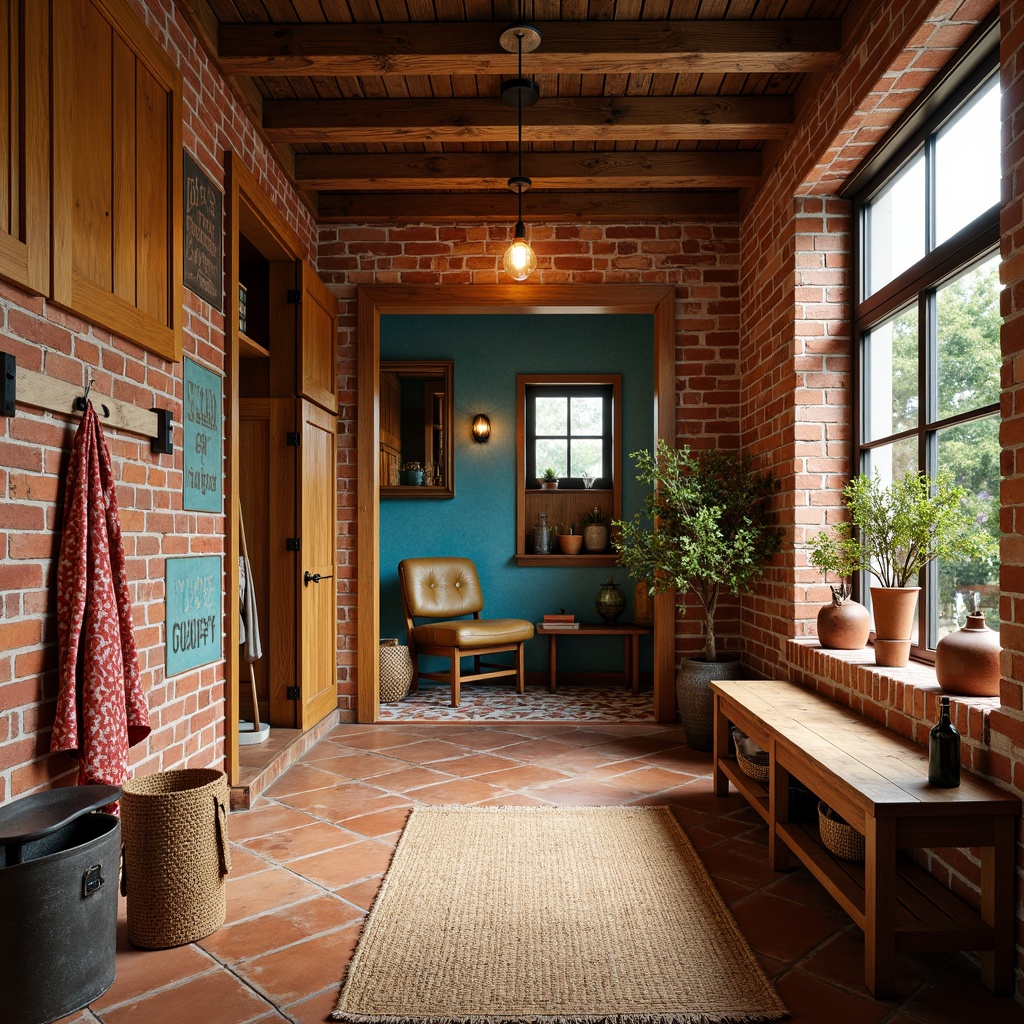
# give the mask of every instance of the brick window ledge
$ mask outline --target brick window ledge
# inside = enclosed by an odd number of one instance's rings
[[[786,640],[785,653],[793,680],[884,725],[889,729],[927,747],[929,732],[939,717],[939,698],[943,694],[931,665],[912,661],[906,668],[888,668],[875,666],[872,646],[854,651],[827,650],[820,647],[815,636]],[[965,744],[978,750],[989,746],[991,715],[1001,707],[999,697],[978,698],[950,695],[952,719]],[[975,759],[967,755],[965,766]]]

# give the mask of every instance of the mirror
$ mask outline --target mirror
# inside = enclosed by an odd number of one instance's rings
[[[454,498],[454,461],[451,429],[454,403],[453,361],[382,361],[379,366],[379,420],[380,496]]]

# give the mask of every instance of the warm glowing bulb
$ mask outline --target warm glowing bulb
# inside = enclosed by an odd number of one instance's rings
[[[536,255],[527,241],[525,235],[525,228],[521,220],[516,226],[514,239],[504,255],[503,261],[505,273],[515,281],[525,281],[536,268],[537,262]]]

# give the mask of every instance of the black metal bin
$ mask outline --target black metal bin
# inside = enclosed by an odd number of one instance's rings
[[[0,808],[0,958],[6,979],[1,1016],[5,1024],[46,1024],[85,1006],[106,991],[115,977],[118,874],[120,851],[120,819],[97,810],[121,797],[119,787],[88,786],[57,789],[27,796]]]

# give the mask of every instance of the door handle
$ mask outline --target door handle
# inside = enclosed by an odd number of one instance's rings
[[[318,583],[324,579],[332,579],[334,575],[322,575],[319,573],[310,573],[307,569],[303,576],[303,582],[305,587],[310,583]]]

